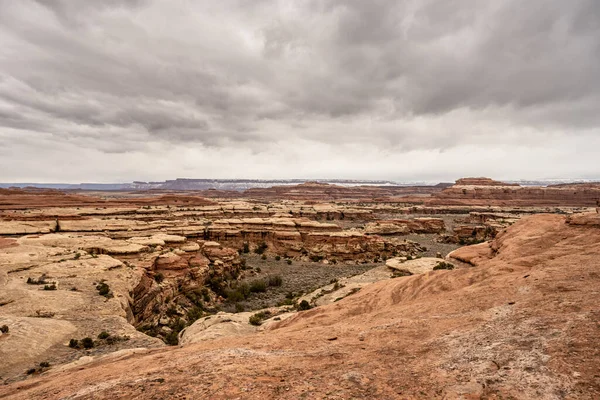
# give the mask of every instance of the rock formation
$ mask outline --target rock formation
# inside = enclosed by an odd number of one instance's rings
[[[600,251],[600,229],[585,217],[578,217],[578,223],[567,223],[564,216],[540,215],[521,219],[489,243],[478,245],[476,253],[488,252],[474,267],[436,271],[374,283],[334,303],[299,313],[278,323],[268,331],[246,333],[162,350],[139,350],[114,354],[43,373],[28,380],[0,387],[0,395],[17,399],[92,398],[176,397],[223,398],[322,398],[333,395],[348,398],[508,398],[534,399],[571,398],[591,399],[600,397],[599,369],[597,293],[600,281],[596,266]]]

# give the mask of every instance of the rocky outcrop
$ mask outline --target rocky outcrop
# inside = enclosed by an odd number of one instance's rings
[[[413,233],[441,233],[445,231],[446,227],[443,219],[439,218],[416,218],[412,219],[381,220],[369,223],[365,226],[365,233],[371,235],[371,234],[384,235],[393,235]]]
[[[484,204],[488,205],[555,206],[588,207],[593,207],[600,198],[600,184],[575,184],[540,187],[524,187],[517,185],[498,182],[482,178],[457,180],[455,185],[434,194],[427,203],[431,205],[457,205],[462,204],[479,205]]]
[[[524,218],[499,235],[491,244],[492,254],[474,267],[385,280],[364,287],[357,292],[331,304],[298,313],[262,332],[250,332],[157,351],[144,350],[99,358],[90,363],[36,376],[27,382],[0,386],[0,397],[10,397],[16,400],[85,397],[92,393],[95,399],[152,397],[245,398],[324,398],[334,396],[346,398],[446,398],[593,399],[600,398],[599,371],[597,294],[600,281],[596,261],[600,255],[600,231],[593,226],[566,224],[563,216],[544,215]]]

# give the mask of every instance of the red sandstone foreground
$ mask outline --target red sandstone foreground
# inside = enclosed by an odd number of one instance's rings
[[[348,398],[547,399],[600,399],[600,306],[598,302],[600,295],[600,219],[596,213],[567,219],[557,215],[539,215],[523,218],[490,242],[457,250],[453,256],[476,266],[450,271],[437,271],[375,283],[336,303],[300,313],[269,331],[179,347],[150,350],[126,350],[90,362],[50,371],[40,376],[0,388],[0,398],[28,399],[231,398],[344,399]]]

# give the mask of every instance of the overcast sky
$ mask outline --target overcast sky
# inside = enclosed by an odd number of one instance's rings
[[[345,178],[447,181],[463,176],[488,176],[499,179],[542,178],[600,178],[600,0],[506,0],[330,1],[54,0],[0,0],[0,182],[118,182],[177,178]]]

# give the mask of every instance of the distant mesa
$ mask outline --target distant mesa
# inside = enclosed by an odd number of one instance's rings
[[[508,183],[494,180],[490,178],[484,177],[470,177],[466,178],[463,178],[456,180],[455,184],[461,186],[521,186],[516,183]]]

